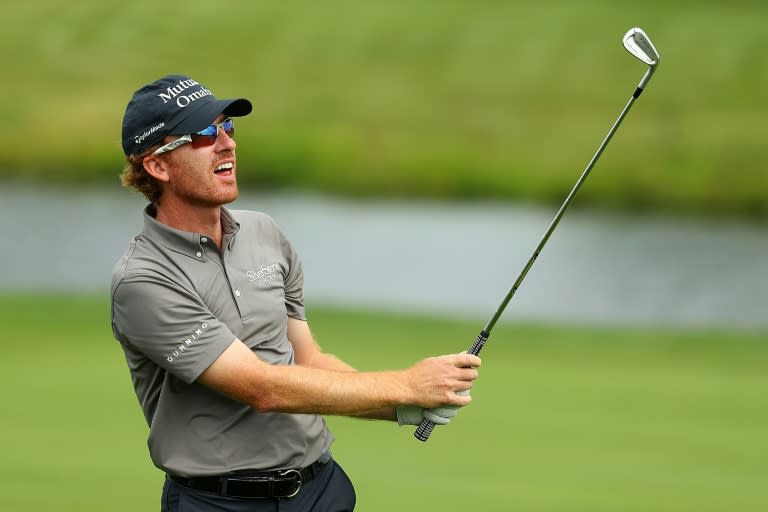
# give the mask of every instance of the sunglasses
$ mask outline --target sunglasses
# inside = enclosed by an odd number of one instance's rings
[[[193,148],[197,149],[211,145],[215,143],[218,133],[219,127],[230,137],[234,137],[234,123],[232,119],[228,118],[220,123],[214,123],[210,125],[202,130],[192,134],[183,135],[177,139],[162,146],[152,153],[157,155],[171,151],[184,144],[191,143]]]

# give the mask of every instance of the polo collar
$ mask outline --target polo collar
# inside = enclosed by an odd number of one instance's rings
[[[148,204],[144,210],[144,227],[143,232],[151,239],[156,240],[170,250],[202,261],[205,250],[215,246],[213,242],[208,235],[204,234],[179,230],[156,220],[156,208],[154,204]],[[221,219],[224,245],[231,246],[240,227],[239,223],[235,220],[230,211],[222,206],[221,211]]]

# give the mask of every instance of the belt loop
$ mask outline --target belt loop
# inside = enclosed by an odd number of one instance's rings
[[[219,478],[219,494],[222,496],[227,497],[228,495],[228,478],[223,476]]]

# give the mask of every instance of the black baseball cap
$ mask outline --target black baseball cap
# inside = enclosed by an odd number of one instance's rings
[[[222,113],[230,117],[247,116],[252,110],[252,103],[245,98],[217,100],[210,90],[198,82],[185,75],[168,75],[142,87],[134,93],[126,108],[122,125],[122,147],[126,155],[138,154],[161,141],[168,135],[182,135],[194,133],[204,129],[218,116]]]

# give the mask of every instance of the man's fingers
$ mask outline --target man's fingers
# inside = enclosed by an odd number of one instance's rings
[[[436,407],[429,409],[425,409],[423,412],[424,417],[436,424],[441,425],[447,424],[451,419],[457,415],[459,409],[471,401],[470,392],[469,388],[455,393],[458,399],[463,401],[466,403],[451,405],[445,405]]]
[[[436,424],[440,425],[444,425],[449,423],[453,417],[455,417],[458,411],[458,407],[452,406],[450,407],[445,406],[429,409],[425,409],[423,412],[424,417]]]
[[[454,402],[457,406],[462,407],[468,405],[472,400],[469,389],[465,389],[460,391],[455,392],[456,398]]]
[[[454,365],[458,367],[467,367],[476,368],[481,366],[481,359],[477,356],[463,352],[455,355]]]
[[[445,425],[449,423],[453,416],[445,416],[441,414],[434,409],[424,409],[424,418],[438,425]]]
[[[478,371],[481,361],[479,357],[466,353],[459,353],[428,358],[421,361],[412,367],[407,372],[413,392],[410,403],[427,408],[438,406],[447,406],[462,407],[471,403],[471,397],[467,394],[474,380],[478,378]]]

